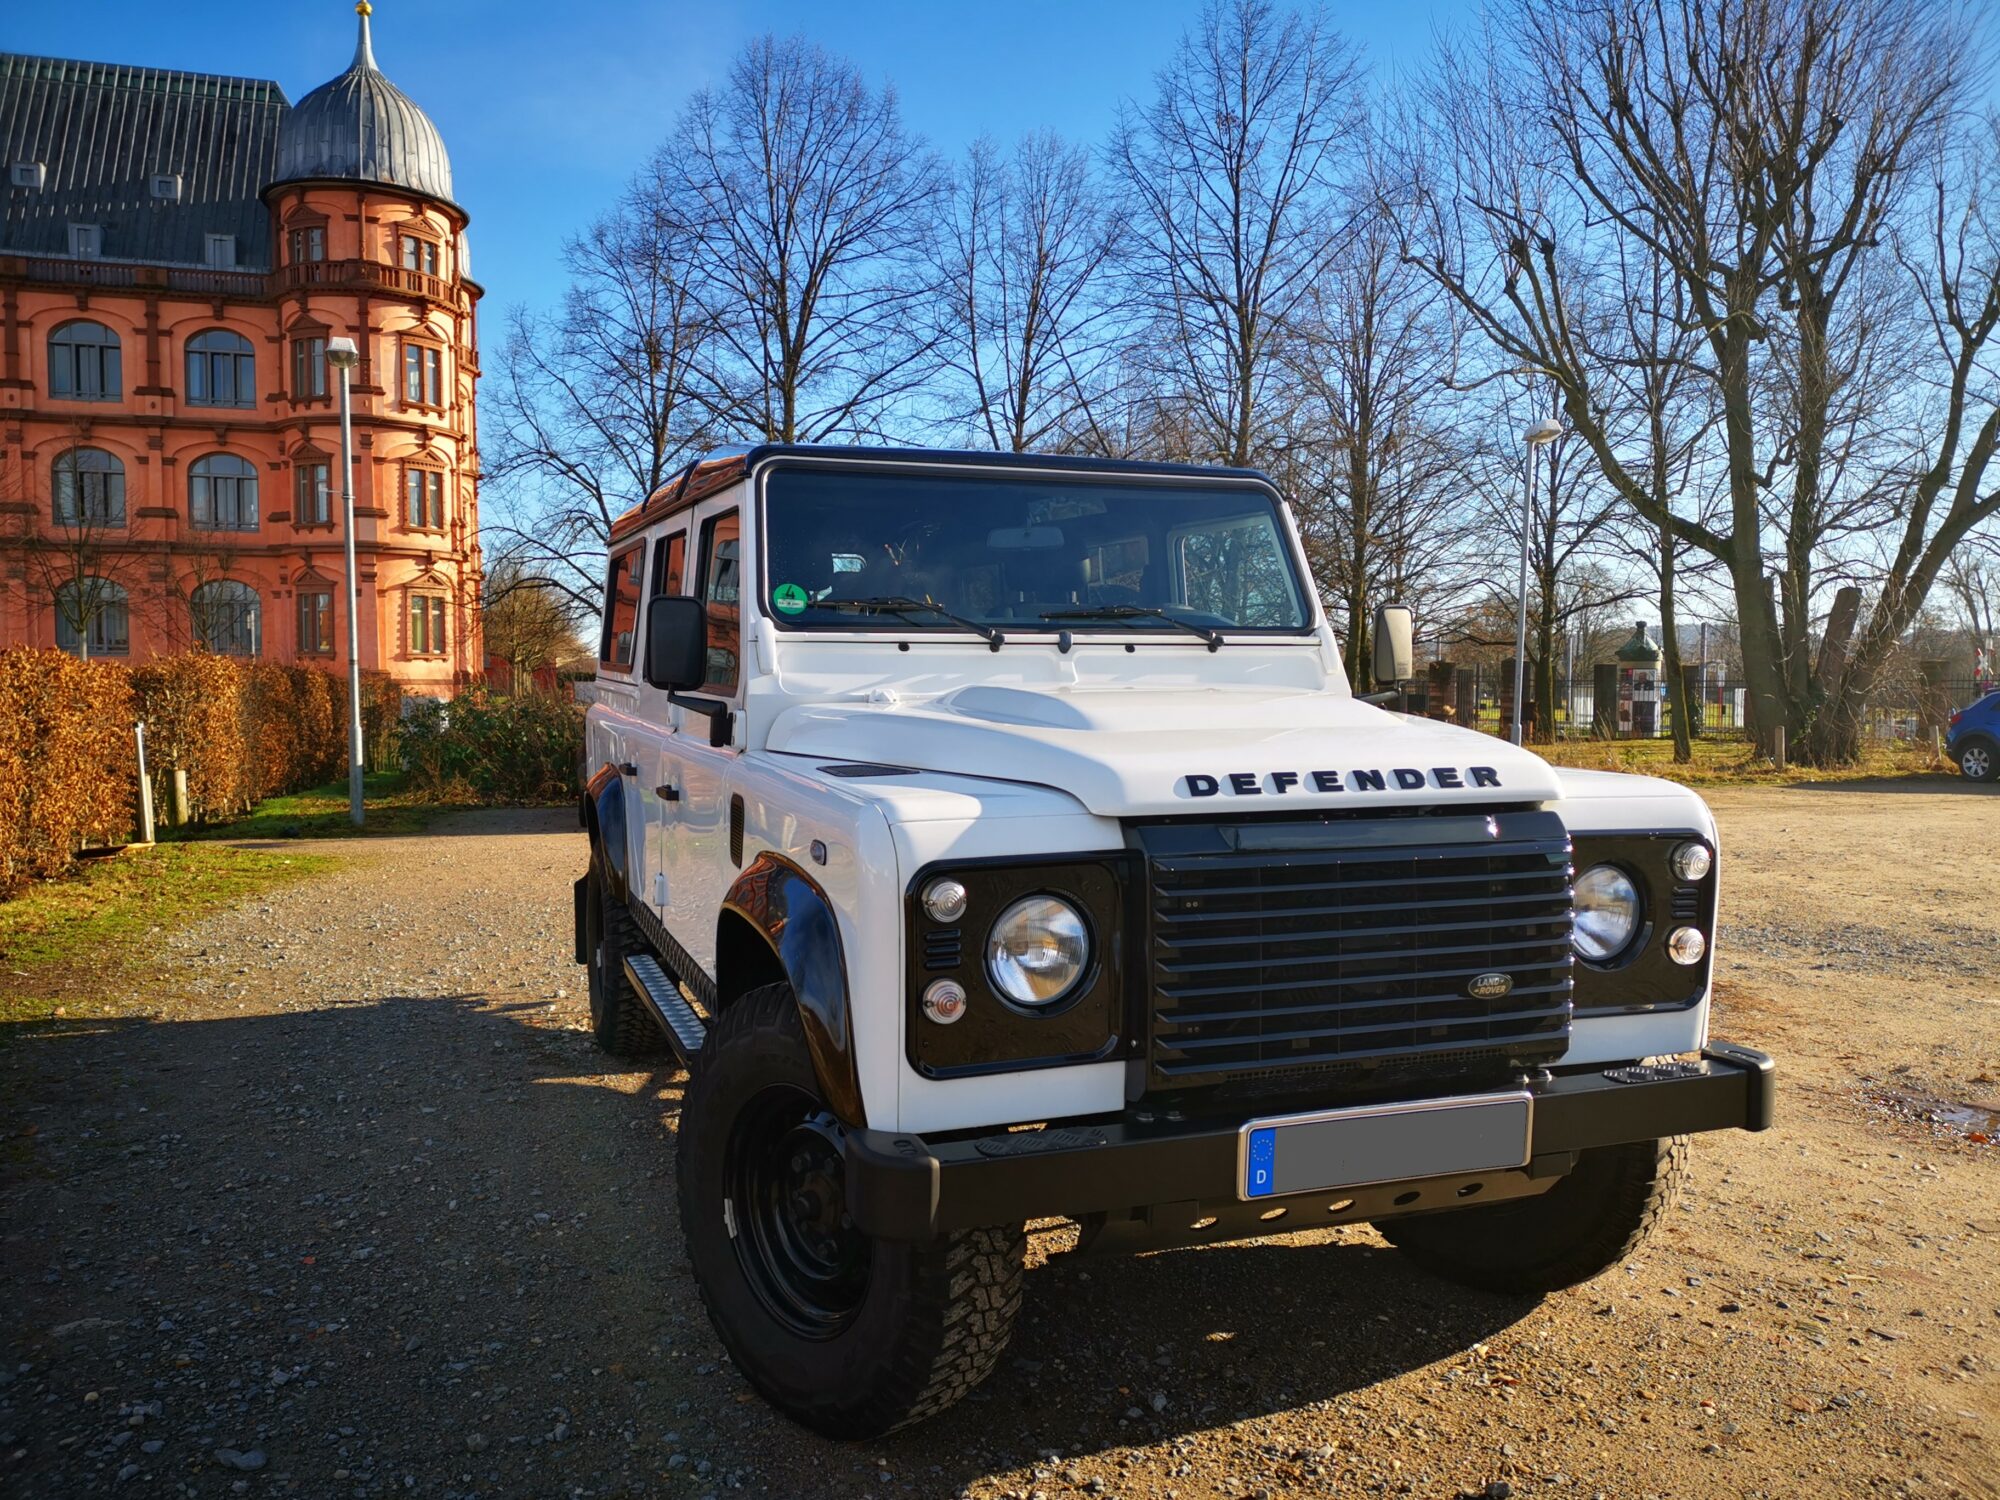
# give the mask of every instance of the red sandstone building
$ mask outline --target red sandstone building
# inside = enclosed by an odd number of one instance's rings
[[[345,667],[336,374],[324,358],[328,340],[351,336],[362,350],[353,385],[360,659],[418,692],[446,694],[480,666],[476,307],[481,289],[466,274],[466,213],[454,202],[448,157],[434,124],[375,66],[365,2],[353,66],[294,105],[269,81],[0,54],[0,454],[0,645],[52,646],[127,660],[188,647]]]

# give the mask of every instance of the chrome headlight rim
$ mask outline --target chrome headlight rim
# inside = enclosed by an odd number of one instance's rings
[[[1086,911],[1075,902],[1050,890],[1022,895],[1003,908],[990,927],[983,945],[982,965],[988,985],[1003,1003],[1027,1015],[1049,1015],[1087,990],[1095,959],[1095,939]],[[1037,920],[1062,926],[1075,947],[1071,962],[1046,972],[1062,977],[1059,985],[1046,985],[1046,993],[1037,993],[1033,968],[1021,961],[1022,949],[1005,946],[1011,929]]]
[[[1577,875],[1572,884],[1574,905],[1572,947],[1579,959],[1596,967],[1611,967],[1630,957],[1640,947],[1645,927],[1645,904],[1640,879],[1620,865],[1608,861],[1594,864]],[[1604,896],[1619,897],[1615,902],[1601,901],[1600,887]]]

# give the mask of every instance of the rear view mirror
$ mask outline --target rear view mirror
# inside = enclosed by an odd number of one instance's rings
[[[1413,613],[1407,605],[1385,604],[1376,608],[1373,621],[1373,676],[1378,683],[1394,685],[1408,681],[1414,674],[1413,633]]]
[[[1044,525],[1016,528],[1002,528],[989,531],[987,542],[989,549],[1004,551],[1056,549],[1065,544],[1064,534],[1060,527]]]
[[[649,600],[646,617],[646,641],[643,672],[647,685],[673,692],[699,688],[707,677],[706,610],[701,600],[689,596],[661,595]]]

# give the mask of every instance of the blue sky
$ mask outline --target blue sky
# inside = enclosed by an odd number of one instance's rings
[[[1200,0],[1014,0],[1007,4],[900,0],[674,4],[581,0],[377,0],[374,22],[377,62],[438,122],[452,158],[457,195],[471,213],[474,274],[487,287],[486,324],[490,340],[503,310],[517,303],[546,304],[559,294],[561,241],[613,199],[693,90],[719,77],[745,40],[767,31],[806,34],[899,89],[907,123],[951,156],[982,133],[1007,141],[1041,127],[1094,143],[1104,139],[1122,98],[1144,96]],[[277,79],[293,100],[343,69],[352,55],[355,20],[348,0],[281,0],[250,6],[218,0],[72,0],[60,5],[10,5],[0,25],[0,49]],[[1469,12],[1471,0],[1406,0],[1400,4],[1331,6],[1333,20],[1381,68],[1414,68],[1428,54],[1433,27]]]

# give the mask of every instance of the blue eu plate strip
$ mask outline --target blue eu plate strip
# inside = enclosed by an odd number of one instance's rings
[[[1269,1196],[1274,1189],[1275,1128],[1259,1128],[1251,1132],[1247,1156],[1245,1193],[1247,1197]]]

